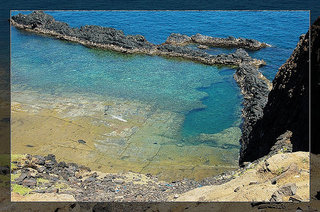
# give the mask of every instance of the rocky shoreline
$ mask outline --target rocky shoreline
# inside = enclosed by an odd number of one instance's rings
[[[298,152],[292,153],[284,137],[274,148],[270,154],[259,159],[237,170],[223,173],[217,176],[206,178],[200,181],[186,179],[168,182],[162,181],[150,174],[143,174],[130,172],[122,173],[107,173],[91,170],[87,167],[73,163],[67,163],[63,161],[57,161],[52,153],[46,156],[34,155],[15,155],[12,159],[11,183],[12,197],[12,201],[48,201],[107,202],[153,202],[176,201],[252,201],[268,201],[272,202],[291,201],[295,202],[308,201],[309,197],[309,154],[306,152]],[[262,190],[267,193],[259,192],[255,195],[255,190]]]
[[[12,192],[19,195],[19,197],[24,196],[31,198],[34,196],[49,194],[53,194],[67,198],[60,201],[93,201],[97,202],[106,201],[136,202],[155,201],[166,201],[169,197],[178,198],[180,194],[199,187],[211,185],[219,185],[227,182],[234,178],[232,173],[225,173],[218,176],[203,179],[202,181],[198,181],[186,179],[178,181],[166,182],[158,180],[158,178],[149,174],[144,175],[137,173],[120,173],[114,174],[91,171],[90,168],[72,163],[66,163],[62,161],[58,162],[52,153],[46,156],[34,155],[24,155],[12,160]],[[12,201],[17,201],[14,197]],[[35,201],[42,201],[40,199]]]
[[[263,63],[251,58],[244,50],[239,49],[233,54],[218,56],[209,55],[202,51],[194,50],[184,46],[191,43],[195,43],[203,45],[220,45],[218,44],[210,44],[209,40],[216,39],[209,37],[196,42],[195,36],[201,37],[203,35],[188,36],[174,43],[174,34],[162,45],[155,45],[147,42],[143,36],[126,36],[120,31],[109,28],[94,26],[86,26],[79,29],[71,28],[65,23],[55,21],[52,17],[38,11],[29,16],[20,15],[12,17],[11,23],[15,26],[22,29],[80,43],[87,46],[108,49],[126,53],[139,53],[175,57],[180,57],[212,65],[234,65],[238,67],[234,77],[239,86],[244,97],[243,118],[240,158],[240,164],[245,165],[245,169],[240,169],[241,175],[254,166],[256,176],[263,176],[251,181],[242,181],[248,183],[240,186],[238,180],[234,183],[231,191],[229,184],[221,187],[223,192],[228,188],[233,195],[245,196],[248,187],[254,191],[260,187],[264,186],[259,195],[263,194],[265,187],[274,189],[269,191],[270,195],[266,201],[307,201],[308,198],[302,198],[296,195],[297,186],[292,184],[286,184],[289,178],[292,181],[298,178],[308,179],[308,155],[304,153],[291,154],[291,151],[304,150],[307,138],[306,133],[307,123],[301,127],[301,121],[305,122],[308,112],[306,101],[308,87],[305,67],[309,66],[306,58],[309,43],[307,35],[302,37],[296,49],[288,61],[280,69],[272,85],[257,69]],[[191,196],[185,195],[183,199],[181,194],[194,189],[199,193],[199,187],[224,184],[234,179],[234,172],[205,179],[199,182],[192,180],[186,180],[167,182],[159,181],[156,176],[135,174],[135,178],[130,178],[124,174],[107,174],[92,172],[89,168],[72,163],[57,162],[54,155],[43,156],[35,155],[36,156],[27,155],[21,160],[12,160],[16,167],[11,170],[14,177],[13,184],[27,188],[30,195],[37,193],[50,193],[72,195],[75,201],[165,201],[169,200],[186,201]],[[263,44],[252,41],[235,40],[235,38],[226,38],[234,42],[230,45],[256,50],[263,48]],[[92,35],[100,35],[95,33],[100,30],[103,32],[107,31],[114,35],[107,43],[102,43],[89,41]],[[283,166],[278,164],[291,156],[293,160]],[[306,180],[300,186],[304,192],[308,192]],[[242,42],[253,42],[253,48],[248,45],[242,46]],[[217,194],[216,186],[208,194]],[[200,196],[197,201],[211,201]],[[269,179],[259,182],[256,179],[264,179],[265,175]],[[271,164],[269,158],[276,155],[273,159]],[[293,107],[300,104],[303,108]],[[98,36],[94,39],[105,39]],[[300,167],[301,163],[304,167],[303,171]],[[255,161],[252,163],[244,163],[249,161]],[[118,36],[122,38],[112,39]],[[290,116],[284,118],[284,114]],[[81,35],[80,37],[71,35]]]
[[[198,33],[196,35],[192,35],[191,37],[177,33],[173,33],[166,39],[165,44],[177,45],[182,46],[192,44],[200,44],[197,48],[204,49],[211,47],[233,48],[243,48],[251,50],[258,50],[262,48],[269,47],[271,46],[269,44],[260,42],[254,39],[238,38],[237,38],[230,36],[226,38],[220,38],[202,35]]]
[[[182,58],[210,65],[217,65],[238,66],[244,61],[254,66],[258,67],[265,65],[265,61],[252,58],[244,53],[243,55],[244,50],[229,54],[211,55],[202,50],[193,49],[186,46],[176,45],[165,43],[160,45],[156,45],[149,42],[141,35],[125,35],[122,31],[111,28],[91,25],[83,26],[79,28],[71,28],[67,23],[55,21],[53,17],[41,11],[35,11],[28,15],[19,14],[12,17],[10,21],[13,26],[28,31],[51,36],[64,40],[75,42],[86,46],[116,51],[118,52],[134,54],[142,54],[162,56]],[[246,39],[240,39],[240,41],[233,39],[235,41],[230,42],[230,38],[219,40],[221,47],[223,42],[226,46],[230,46],[230,43],[235,43],[235,47],[248,47],[249,49],[253,46],[262,46],[266,45],[257,41]],[[201,39],[196,39],[199,43]],[[211,40],[209,39],[202,39],[203,40]],[[194,37],[198,38],[199,36]]]
[[[255,40],[229,37],[230,38],[215,38],[198,34],[191,36],[191,37],[174,33],[169,36],[165,43],[158,45],[153,44],[149,42],[141,35],[125,35],[122,31],[111,28],[96,26],[83,26],[79,28],[75,28],[69,27],[67,23],[55,21],[53,17],[41,11],[35,11],[29,15],[25,15],[19,14],[11,17],[11,24],[17,28],[32,32],[48,35],[56,38],[79,43],[86,46],[111,50],[124,53],[135,54],[157,55],[167,57],[178,57],[210,65],[225,65],[237,67],[234,77],[240,88],[244,98],[242,114],[244,121],[241,127],[242,131],[240,157],[240,165],[248,161],[253,161],[246,156],[253,154],[260,154],[256,159],[269,153],[271,150],[262,155],[251,148],[257,145],[250,141],[253,131],[265,112],[265,107],[268,103],[268,96],[273,86],[259,71],[258,68],[266,63],[262,60],[254,59],[242,48],[253,50],[258,50],[269,45]],[[140,187],[131,182],[125,182],[124,176],[108,174],[107,179],[112,178],[105,181],[96,173],[89,176],[90,182],[75,177],[75,173],[70,172],[68,178],[59,178],[64,183],[73,188],[72,192],[76,192],[75,199],[78,201],[101,201],[105,200],[110,201],[164,201],[171,197],[210,183],[217,184],[225,182],[232,179],[232,175],[225,175],[229,177],[218,176],[199,182],[191,180],[176,181],[168,186],[169,183],[162,184],[155,178],[150,177],[147,187]],[[189,44],[201,44],[197,48],[204,49],[209,46],[228,47],[242,47],[232,54],[211,55],[202,50],[199,50],[188,47]],[[114,188],[108,197],[96,195],[97,191],[103,190],[110,192],[110,186],[115,186],[113,179],[119,179],[122,183],[118,187],[124,186],[129,189],[113,192]],[[60,167],[54,158],[51,162],[56,165],[50,170],[48,169],[49,174],[57,175],[57,170],[69,169],[72,165]],[[286,140],[286,142],[291,138],[286,135],[292,135],[289,132],[285,135],[276,137],[271,147],[278,141]],[[71,177],[75,180],[74,186],[67,179]],[[22,170],[31,168],[28,166],[22,165]],[[35,191],[43,191],[43,189],[49,189],[39,187]],[[135,191],[141,191],[142,195],[136,195]],[[48,176],[40,174],[41,178]],[[45,179],[50,181],[50,177]],[[95,196],[91,195],[95,192]],[[121,198],[117,199],[119,195]]]
[[[172,33],[163,45],[156,45],[149,42],[141,35],[131,36],[133,35],[125,35],[122,31],[111,28],[96,26],[85,26],[78,28],[70,28],[67,23],[55,21],[53,17],[41,11],[35,11],[28,15],[19,14],[11,17],[11,24],[18,28],[37,33],[53,36],[57,38],[75,42],[82,44],[86,46],[112,50],[124,53],[134,53],[152,55],[158,55],[168,57],[178,57],[210,65],[228,65],[238,67],[238,71],[233,75],[239,85],[244,96],[244,108],[242,114],[244,121],[242,126],[243,136],[241,142],[243,145],[241,152],[245,151],[246,147],[246,141],[254,124],[262,115],[262,111],[267,101],[268,94],[272,87],[271,83],[259,72],[258,67],[265,65],[264,61],[251,58],[247,52],[241,48],[230,54],[211,55],[203,51],[190,48],[184,45],[192,43],[214,46],[227,47],[241,47],[253,50],[258,50],[269,45],[255,40],[229,37],[225,39],[219,38],[215,38],[198,34],[190,36]]]

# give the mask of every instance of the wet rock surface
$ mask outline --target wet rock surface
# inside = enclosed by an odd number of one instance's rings
[[[38,194],[53,193],[72,195],[76,201],[93,201],[97,202],[104,201],[123,201],[127,202],[138,201],[165,201],[171,195],[178,197],[180,194],[199,187],[210,185],[218,185],[230,181],[234,177],[229,173],[224,173],[215,177],[206,178],[200,181],[186,179],[178,181],[166,182],[158,180],[157,176],[137,174],[109,174],[98,172],[92,172],[89,168],[72,163],[66,163],[62,161],[56,162],[54,155],[51,154],[45,157],[41,156],[35,156],[27,155],[23,160],[17,161],[13,161],[21,166],[12,169],[13,178],[12,183],[33,189],[30,194],[40,193]],[[44,166],[39,165],[39,158],[46,158]],[[45,167],[43,172],[38,172],[39,167]]]
[[[168,44],[179,45],[198,44],[207,46],[229,48],[243,48],[253,50],[258,50],[269,46],[268,44],[260,42],[256,40],[252,39],[241,38],[237,38],[230,36],[226,38],[222,38],[207,36],[197,33],[196,35],[192,35],[191,37],[177,33],[172,33],[167,39],[165,43]]]
[[[28,15],[19,14],[11,17],[11,23],[12,25],[25,30],[48,35],[61,39],[80,43],[86,46],[107,49],[125,53],[135,53],[173,57],[178,57],[191,60],[210,65],[222,65],[239,66],[243,61],[243,55],[235,53],[229,54],[211,55],[201,50],[193,49],[189,47],[179,45],[182,43],[187,43],[192,39],[185,35],[175,34],[171,35],[168,39],[173,41],[160,45],[156,45],[149,42],[141,35],[125,35],[121,30],[105,27],[90,25],[82,26],[79,28],[72,28],[67,23],[55,21],[53,17],[41,11],[35,11]],[[250,57],[246,57],[245,60],[255,66],[261,66],[266,64],[263,60],[254,59]],[[258,41],[256,41],[245,39],[240,39],[243,44],[234,46],[235,47],[247,47],[247,45],[257,45]],[[194,38],[197,42],[201,41],[198,34]],[[226,41],[230,41],[229,37]]]

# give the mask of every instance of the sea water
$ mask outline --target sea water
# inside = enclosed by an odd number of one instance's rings
[[[64,41],[19,30],[11,27],[11,75],[12,91],[19,92],[30,90],[40,93],[61,96],[70,93],[78,93],[84,96],[97,95],[102,98],[110,96],[127,100],[137,100],[162,110],[178,113],[184,116],[183,124],[177,127],[179,138],[183,141],[197,137],[202,134],[215,134],[232,127],[239,127],[241,123],[241,109],[242,97],[239,89],[233,78],[235,70],[228,67],[209,66],[181,59],[172,59],[155,56],[139,55],[129,55],[108,51],[88,48],[78,44]],[[217,37],[225,37],[229,36],[251,38],[270,44],[272,46],[258,51],[247,51],[252,57],[265,60],[267,65],[259,69],[269,80],[273,79],[278,69],[290,55],[295,47],[301,34],[307,32],[309,24],[309,16],[307,11],[153,11],[47,11],[58,21],[66,22],[72,27],[79,27],[85,25],[97,25],[119,29],[126,34],[141,34],[150,42],[157,44],[162,44],[171,33],[179,33],[191,36],[197,33]],[[211,54],[230,53],[237,49],[211,48],[205,51]],[[14,11],[12,16],[20,12]],[[31,13],[24,11],[25,14]]]

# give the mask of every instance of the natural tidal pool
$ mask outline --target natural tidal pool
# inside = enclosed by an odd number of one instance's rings
[[[59,96],[70,93],[81,93],[85,95],[96,94],[104,98],[109,96],[131,100],[138,100],[151,105],[157,109],[161,109],[183,114],[187,117],[182,128],[182,135],[196,135],[200,133],[217,133],[229,127],[234,126],[235,122],[239,120],[241,99],[238,88],[233,79],[234,70],[227,68],[220,68],[178,59],[171,59],[154,56],[136,55],[126,55],[109,51],[90,49],[80,45],[66,42],[13,29],[12,36],[14,41],[12,47],[13,56],[12,71],[12,79],[13,91],[30,90],[36,90],[40,92]]]
[[[241,117],[241,107],[242,97],[239,89],[233,78],[235,70],[228,67],[209,66],[185,60],[143,55],[129,55],[103,50],[88,48],[81,45],[23,31],[11,27],[11,61],[12,115],[12,139],[13,151],[29,153],[46,154],[50,152],[67,161],[79,162],[94,168],[112,172],[131,171],[156,174],[165,179],[182,178],[186,177],[200,179],[236,167],[238,159]],[[261,12],[265,17],[274,18],[275,22],[268,22],[249,12],[177,12],[151,11],[120,12],[50,11],[56,20],[68,22],[73,28],[87,24],[93,24],[112,27],[123,30],[127,34],[143,34],[149,42],[161,43],[173,32],[183,33],[189,35],[200,33],[212,36],[239,36],[256,39],[270,44],[274,47],[248,53],[254,57],[266,60],[268,65],[261,69],[269,79],[273,78],[279,66],[284,62],[295,46],[300,33],[307,31],[302,27],[281,28],[283,35],[271,30],[287,21],[299,25],[308,23],[304,13],[287,13],[283,17],[279,13]],[[237,30],[233,31],[229,28],[214,24],[219,20],[233,26],[230,14],[249,22],[253,25],[240,24],[245,30],[240,31],[239,22],[236,21]],[[269,29],[271,34],[266,35],[256,28],[257,19]],[[232,52],[236,49],[226,49],[212,48],[206,51],[212,54]],[[76,143],[77,139],[86,140],[87,147]],[[212,26],[218,27],[212,32]],[[34,146],[29,149],[25,146]]]

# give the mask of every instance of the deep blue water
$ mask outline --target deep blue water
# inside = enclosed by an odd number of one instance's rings
[[[188,61],[169,59],[139,55],[129,56],[107,51],[89,49],[80,45],[19,31],[12,27],[12,78],[13,90],[31,89],[58,95],[63,93],[74,92],[88,94],[93,93],[131,99],[135,99],[154,104],[159,108],[186,114],[186,118],[181,131],[184,136],[196,135],[200,133],[216,133],[229,127],[239,125],[241,98],[239,90],[233,79],[234,70],[203,65]],[[252,57],[266,60],[267,65],[260,70],[272,81],[278,69],[290,55],[298,42],[300,35],[308,30],[309,22],[309,13],[305,11],[283,11],[279,12],[269,11],[126,11],[47,11],[57,20],[66,22],[73,27],[93,24],[121,29],[126,34],[140,34],[145,36],[148,41],[159,44],[164,42],[172,32],[190,35],[198,33],[218,37],[230,36],[252,38],[272,45],[272,47],[249,53]],[[235,50],[209,49],[208,53],[230,52]]]

